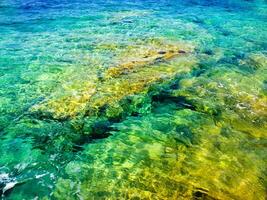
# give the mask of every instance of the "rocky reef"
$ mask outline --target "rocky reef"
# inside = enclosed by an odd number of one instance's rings
[[[90,145],[85,149],[78,161],[70,162],[65,169],[69,179],[59,179],[53,196],[58,199],[70,199],[79,198],[88,199],[92,197],[114,199],[120,198],[133,199],[231,199],[262,199],[265,190],[262,182],[265,166],[264,141],[255,139],[253,144],[249,143],[251,137],[226,125],[218,126],[209,115],[187,109],[179,110],[174,109],[175,105],[171,106],[161,105],[161,111],[156,109],[154,113],[142,118],[132,117],[122,123],[113,125],[117,130],[113,135],[104,141],[100,141]]]
[[[118,54],[115,59],[117,64],[113,66],[105,68],[96,74],[86,74],[82,71],[76,72],[78,74],[72,74],[71,77],[67,77],[62,86],[41,103],[35,105],[31,108],[31,112],[57,119],[73,119],[78,117],[93,116],[102,116],[110,118],[115,118],[119,116],[123,110],[120,102],[128,100],[128,104],[135,99],[134,95],[146,95],[148,91],[153,85],[171,81],[176,75],[189,72],[196,66],[196,60],[193,54],[194,47],[190,44],[174,42],[169,42],[157,39],[152,39],[145,41],[135,41],[131,46],[112,48],[108,45],[101,45],[95,49],[104,49],[113,50],[114,54]],[[62,78],[70,74],[66,73]]]
[[[111,136],[105,139],[86,146],[79,159],[68,164],[65,169],[69,179],[59,179],[53,194],[56,199],[80,198],[85,199],[95,198],[122,199],[253,199],[264,199],[265,193],[266,167],[265,162],[267,158],[265,153],[266,135],[266,90],[265,86],[266,74],[266,57],[262,55],[247,55],[238,67],[230,69],[223,65],[215,69],[209,69],[203,72],[198,76],[190,76],[194,71],[175,79],[161,86],[157,93],[150,93],[149,103],[150,111],[140,117],[131,116],[122,122],[112,124]],[[247,73],[247,67],[252,68],[252,72]]]
[[[131,199],[254,200],[265,200],[267,188],[266,160],[267,126],[267,42],[266,4],[265,0],[245,1],[125,1],[26,1],[5,1],[0,1],[0,147],[0,195],[3,200],[40,199],[46,200],[51,199],[73,200],[78,199]]]
[[[182,80],[179,84],[180,88],[173,92],[174,96],[183,96],[195,106],[198,111],[210,114],[214,116],[216,120],[222,119],[227,123],[232,125],[236,129],[247,133],[255,137],[259,137],[266,138],[267,122],[267,104],[265,84],[267,71],[267,58],[262,55],[249,55],[240,66],[241,69],[231,69],[224,66],[214,69],[209,70],[199,77],[186,79]],[[246,66],[254,69],[252,73],[245,73],[241,71]]]

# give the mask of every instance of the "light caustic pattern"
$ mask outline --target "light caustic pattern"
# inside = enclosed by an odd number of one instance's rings
[[[182,1],[178,0],[170,1],[85,1],[81,0],[69,1],[35,1],[5,0],[0,2],[0,189],[1,198],[14,200],[29,199],[89,199],[215,199],[266,200],[267,132],[267,4],[264,0],[246,1]]]

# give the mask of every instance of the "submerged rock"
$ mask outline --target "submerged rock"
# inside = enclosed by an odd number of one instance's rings
[[[265,54],[261,54],[257,53],[259,54],[254,54],[250,55],[247,61],[247,63],[256,69],[265,68],[266,70],[267,66],[267,56],[263,55]]]
[[[241,71],[226,68],[212,69],[208,71],[200,77],[181,80],[179,89],[173,92],[173,96],[181,96],[192,102],[198,111],[207,113],[215,117],[216,120],[223,119],[224,123],[232,124],[236,129],[247,133],[257,137],[267,137],[267,97],[262,88],[266,77],[266,67],[264,64],[264,67],[260,68],[251,74],[245,76]]]
[[[67,79],[60,88],[50,95],[51,97],[36,105],[31,108],[31,112],[36,112],[42,115],[52,115],[54,119],[74,118],[79,115],[81,116],[85,115],[94,116],[99,114],[104,106],[107,107],[106,113],[107,117],[116,117],[120,115],[122,111],[117,102],[137,94],[146,94],[148,90],[153,84],[168,81],[178,74],[190,71],[196,63],[196,60],[192,54],[193,48],[191,44],[175,43],[169,43],[157,40],[149,40],[146,42],[138,42],[121,50],[120,49],[112,50],[119,53],[117,57],[120,64],[108,68],[104,71],[101,79],[98,79],[96,75],[76,73],[73,80]],[[171,63],[173,59],[176,63]],[[185,55],[184,51],[188,52]]]
[[[230,125],[217,126],[209,115],[186,109],[177,111],[168,106],[167,112],[159,114],[152,113],[141,118],[131,117],[121,123],[113,125],[119,130],[112,136],[95,144],[87,145],[77,166],[77,161],[69,163],[66,168],[69,178],[58,180],[53,196],[57,199],[62,199],[79,197],[83,199],[98,198],[116,199],[120,198],[127,199],[135,198],[146,199],[192,199],[200,196],[210,199],[264,199],[265,191],[261,178],[265,177],[264,172],[266,167],[264,161],[267,157],[264,153],[264,140],[255,140],[251,144],[251,137],[233,129]],[[153,125],[161,122],[170,121],[168,131],[162,129],[154,129]],[[190,141],[194,141],[194,145],[188,145]],[[179,140],[174,139],[179,133]]]
[[[145,67],[151,65],[156,64],[159,62],[164,62],[180,54],[185,54],[187,50],[188,52],[192,52],[192,47],[186,44],[166,44],[162,43],[164,44],[151,44],[145,47],[146,48],[142,47],[140,49],[136,49],[136,47],[131,47],[125,50],[127,51],[122,54],[130,54],[124,56],[126,57],[122,59],[121,63],[116,66],[108,68],[108,69],[105,73],[105,77],[108,78],[112,78],[117,77],[122,74],[127,74],[132,72],[136,70],[141,67]]]

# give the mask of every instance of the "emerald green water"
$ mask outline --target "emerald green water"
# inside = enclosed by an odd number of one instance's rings
[[[263,0],[245,1],[166,0],[88,1],[81,0],[69,1],[40,1],[2,0],[0,4],[0,198],[20,200],[37,199],[175,199],[219,199],[262,200],[266,199],[267,129],[267,2]]]

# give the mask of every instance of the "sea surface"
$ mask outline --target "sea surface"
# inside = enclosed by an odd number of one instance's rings
[[[42,0],[0,0],[0,198],[4,200],[96,200],[100,199],[203,200],[265,200],[267,196],[267,0]]]

